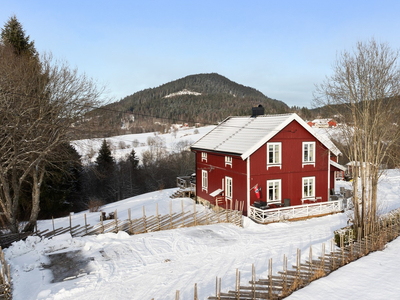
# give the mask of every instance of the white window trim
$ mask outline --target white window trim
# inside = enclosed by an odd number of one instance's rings
[[[280,167],[281,170],[282,166],[282,143],[280,142],[273,142],[271,143],[267,143],[267,170],[271,167]],[[270,163],[269,160],[269,146],[272,146],[270,145],[275,146],[279,146],[279,163]],[[275,153],[275,151],[272,152]]]
[[[316,145],[315,141],[313,142],[302,142],[302,167],[304,167],[306,165],[313,165],[315,168],[316,154]],[[312,145],[313,147],[313,160],[311,161],[305,161],[304,159],[305,149],[305,145]]]
[[[208,172],[206,170],[202,170],[202,191],[206,191],[208,194]]]
[[[232,167],[232,156],[225,156],[225,166],[229,165],[230,166]]]
[[[233,179],[230,177],[225,176],[225,195],[226,199],[231,200],[232,200],[233,192]],[[229,186],[229,182],[230,184],[231,189],[229,191],[228,184]]]
[[[315,196],[315,189],[316,187],[315,176],[310,176],[312,177],[303,177],[302,180],[302,200],[307,199],[316,199]],[[313,181],[312,190],[313,194],[311,195],[305,195],[304,192],[304,186],[306,181],[310,180],[311,178]]]
[[[203,161],[207,162],[207,153],[205,152],[201,152],[201,161]]]
[[[273,180],[267,180],[267,194],[266,192],[267,203],[273,204],[271,203],[281,203],[282,199],[282,190],[281,179],[277,179]],[[275,188],[275,183],[278,183],[279,185],[279,192],[278,199],[270,200],[269,197],[269,184],[272,183],[273,183]]]

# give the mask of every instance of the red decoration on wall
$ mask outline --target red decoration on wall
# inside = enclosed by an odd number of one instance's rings
[[[255,187],[254,185],[254,191],[256,195],[257,199],[260,199],[260,195],[261,187],[258,187],[258,183]]]

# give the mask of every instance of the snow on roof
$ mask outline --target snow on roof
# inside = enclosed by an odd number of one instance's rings
[[[343,166],[338,163],[337,163],[334,161],[330,160],[330,164],[340,170],[345,171],[346,171],[346,167]]]
[[[295,119],[301,125],[331,151],[336,155],[340,154],[338,148],[326,137],[319,135],[296,114],[267,115],[252,117],[248,116],[244,117],[229,117],[213,130],[192,145],[191,149],[196,149],[220,152],[240,155],[243,161]]]

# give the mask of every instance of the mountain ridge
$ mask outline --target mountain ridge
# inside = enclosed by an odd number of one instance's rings
[[[184,122],[190,125],[198,124],[215,124],[230,116],[250,115],[253,106],[263,105],[266,114],[287,113],[290,109],[284,102],[268,97],[256,89],[236,83],[217,73],[202,73],[191,75],[166,83],[154,88],[145,89],[125,97],[118,101],[107,105],[90,113],[91,120],[98,119],[98,124],[104,126],[108,124],[108,130],[112,134],[136,133],[154,131],[163,132],[169,128],[171,124]],[[185,90],[191,93],[181,93]],[[172,94],[175,96],[165,97]]]

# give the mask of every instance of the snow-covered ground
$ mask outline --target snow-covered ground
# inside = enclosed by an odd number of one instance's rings
[[[267,225],[257,225],[245,217],[243,228],[228,224],[221,224],[178,229],[131,236],[123,232],[75,238],[67,234],[51,239],[28,238],[26,242],[18,242],[4,251],[11,268],[15,300],[44,299],[122,299],[175,299],[175,291],[180,290],[180,299],[193,299],[194,283],[198,285],[199,300],[215,294],[215,276],[221,277],[223,291],[234,289],[236,267],[241,271],[241,281],[244,285],[251,277],[251,263],[255,264],[258,277],[266,277],[268,273],[268,260],[272,257],[274,273],[282,269],[283,254],[288,255],[288,266],[296,264],[296,249],[301,248],[304,260],[308,255],[309,245],[313,246],[314,256],[319,254],[323,242],[329,250],[333,231],[346,225],[348,216],[344,213],[304,221],[279,223]],[[361,299],[395,299],[399,288],[393,281],[397,278],[398,262],[395,255],[400,251],[400,240],[395,240],[385,251],[363,258],[293,294],[292,299],[328,299],[358,298],[355,287],[360,290]],[[103,210],[110,212],[118,208],[118,216],[122,219],[127,218],[127,209],[132,208],[133,217],[141,217],[145,205],[147,215],[154,214],[158,202],[160,214],[167,214],[169,210],[170,196],[174,189],[145,194],[107,205]],[[400,207],[400,172],[390,169],[379,184],[379,197],[381,205],[387,210]],[[53,282],[53,276],[60,267],[55,261],[61,252],[75,257],[61,272],[61,278],[72,277],[68,280]],[[93,225],[99,221],[99,213],[90,213],[86,211],[72,215],[72,225],[84,222],[83,214],[87,214],[89,223]],[[55,219],[56,227],[69,226],[69,218]],[[52,228],[51,220],[38,222],[39,229]],[[185,211],[193,208],[193,201],[185,197],[183,201]],[[173,211],[181,211],[181,199],[173,199]],[[68,273],[70,269],[81,272],[77,278],[75,273]],[[205,209],[198,204],[196,210]]]
[[[214,128],[216,126],[207,126],[197,128],[191,127],[187,128],[183,127],[169,133],[162,134],[156,133],[130,134],[105,138],[107,142],[111,145],[112,156],[117,160],[124,158],[134,149],[138,158],[141,159],[142,153],[150,148],[148,143],[149,139],[157,142],[159,146],[163,147],[166,151],[171,152],[181,151],[184,146],[188,147]],[[97,139],[89,139],[77,140],[72,143],[77,151],[82,157],[84,163],[94,162],[95,161],[104,138],[99,138]]]
[[[268,260],[272,257],[274,274],[282,269],[283,254],[287,255],[289,266],[296,264],[296,249],[301,249],[304,260],[308,255],[309,246],[313,246],[313,254],[318,255],[323,242],[329,250],[333,231],[346,225],[349,217],[344,213],[303,221],[258,225],[244,217],[244,229],[230,224],[221,224],[178,229],[131,236],[123,233],[73,238],[68,234],[49,239],[29,238],[24,242],[17,242],[4,251],[6,258],[11,265],[14,300],[47,299],[51,300],[66,299],[175,299],[175,291],[180,290],[180,299],[193,299],[194,286],[197,282],[199,299],[204,299],[215,293],[215,276],[222,277],[222,291],[234,290],[236,267],[241,271],[241,283],[246,284],[251,278],[251,264],[255,264],[258,277],[266,277],[268,273]],[[362,299],[393,299],[396,291],[390,284],[397,276],[397,264],[387,265],[400,249],[400,242],[396,240],[384,251],[361,259],[300,291],[294,293],[292,297],[316,299],[324,298],[335,299],[351,298],[356,299],[357,295],[353,293],[355,284],[363,288]],[[190,145],[215,127],[180,129],[174,133],[156,135],[152,133],[129,135],[106,138],[112,146],[113,155],[117,160],[128,154],[134,148],[139,158],[143,152],[149,149],[149,138],[160,139],[167,151],[175,151],[184,145]],[[107,205],[102,208],[107,214],[117,209],[119,219],[127,219],[129,207],[133,218],[142,217],[144,205],[147,216],[156,215],[156,203],[160,214],[168,214],[171,200],[173,212],[180,212],[182,203],[185,211],[193,210],[193,201],[187,198],[170,200],[169,196],[177,189],[170,189],[145,194]],[[400,171],[389,170],[379,184],[379,209],[382,214],[400,206]],[[75,146],[86,162],[94,161],[103,139],[75,141]],[[100,214],[86,211],[71,216],[72,226],[83,223],[85,214],[90,225],[99,223]],[[69,227],[69,217],[54,219],[55,227]],[[38,222],[38,230],[53,229],[51,219]],[[382,284],[381,295],[373,294],[378,282]],[[377,273],[377,277],[368,278],[365,269],[368,265],[371,274]],[[349,187],[349,183],[338,182],[337,190],[340,186]],[[203,206],[197,205],[196,211],[204,210]],[[348,293],[342,292],[345,286],[349,286]]]

